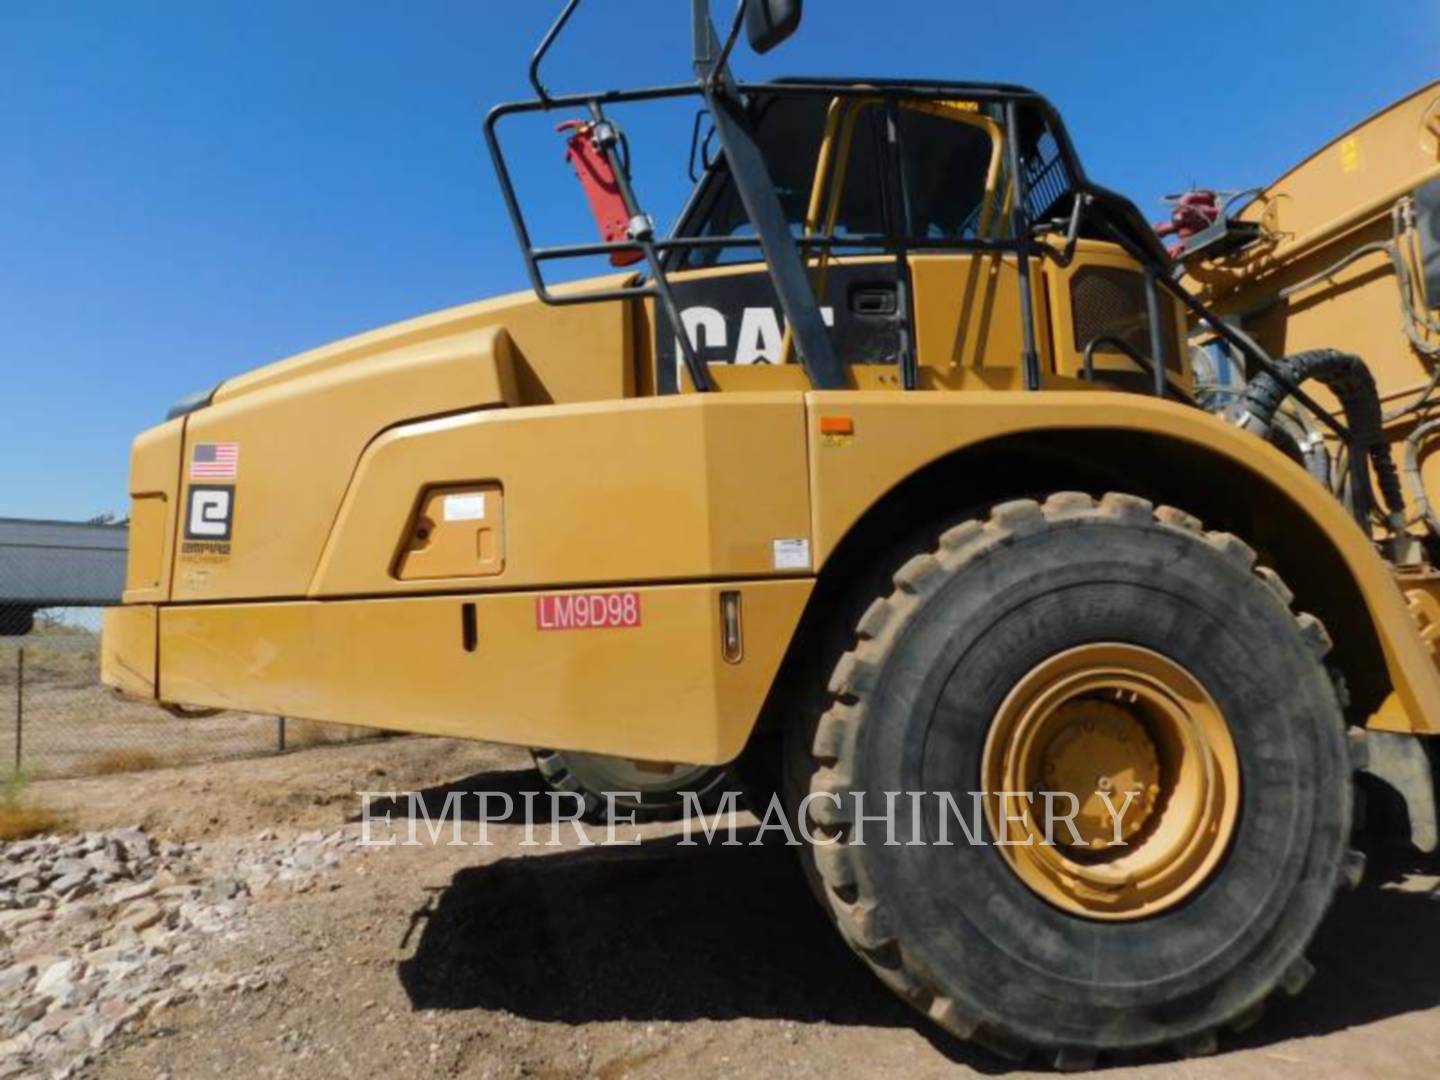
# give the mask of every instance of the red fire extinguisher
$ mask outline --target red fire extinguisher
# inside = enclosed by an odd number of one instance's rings
[[[573,167],[582,187],[604,242],[616,242],[635,238],[632,228],[632,219],[620,190],[615,171],[602,145],[602,137],[614,138],[611,125],[571,119],[559,125],[557,131],[569,134],[566,140],[566,160]],[[644,252],[636,247],[610,252],[610,265],[618,267],[630,266],[644,258]]]

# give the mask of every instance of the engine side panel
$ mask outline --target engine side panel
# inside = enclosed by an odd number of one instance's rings
[[[364,454],[308,593],[315,597],[709,579],[805,572],[810,566],[776,565],[776,541],[810,542],[803,399],[798,392],[742,395],[685,395],[623,402],[484,411],[394,428],[376,440]],[[454,575],[404,579],[397,571],[397,558],[413,539],[431,491],[469,486],[504,489],[503,567],[498,573],[474,543],[472,563],[453,562]]]

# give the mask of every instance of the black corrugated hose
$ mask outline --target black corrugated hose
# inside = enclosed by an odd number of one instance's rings
[[[1404,513],[1404,503],[1399,476],[1388,444],[1383,438],[1381,405],[1373,375],[1359,356],[1331,349],[1317,349],[1294,354],[1276,361],[1276,365],[1296,386],[1314,378],[1327,386],[1340,400],[1357,452],[1368,455],[1373,465],[1380,492],[1388,509],[1393,513]],[[1249,382],[1242,403],[1247,418],[1244,427],[1268,438],[1279,407],[1289,395],[1289,391],[1270,372],[1262,372]]]

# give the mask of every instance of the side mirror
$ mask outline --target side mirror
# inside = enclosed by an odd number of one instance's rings
[[[788,39],[799,26],[802,15],[802,0],[747,0],[745,17],[747,37],[752,50],[762,54],[770,51]]]

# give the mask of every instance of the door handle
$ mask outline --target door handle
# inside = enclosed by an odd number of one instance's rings
[[[850,308],[852,313],[860,316],[883,317],[894,317],[898,310],[898,294],[894,284],[881,284],[879,285],[861,285],[853,287],[850,292]]]

